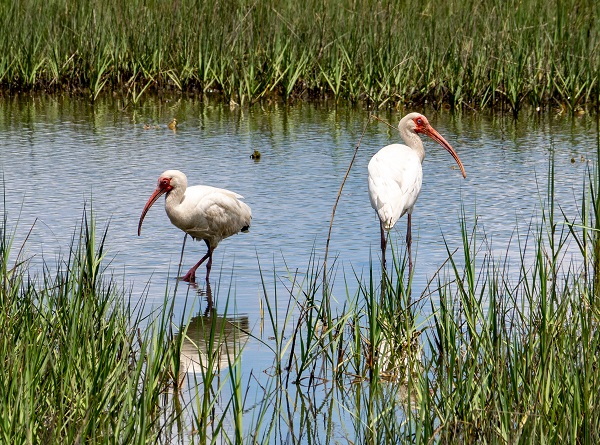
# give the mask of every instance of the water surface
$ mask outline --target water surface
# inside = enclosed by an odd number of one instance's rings
[[[253,212],[252,230],[223,241],[215,252],[211,279],[217,313],[223,313],[230,295],[229,313],[242,319],[253,335],[267,341],[274,334],[260,316],[264,282],[270,302],[286,309],[292,280],[304,278],[312,259],[322,262],[333,205],[368,117],[368,110],[310,104],[257,106],[247,109],[186,99],[153,98],[133,109],[111,99],[93,105],[68,98],[27,97],[0,101],[0,168],[3,174],[9,225],[15,231],[15,255],[34,224],[24,250],[34,264],[55,263],[60,254],[66,255],[85,207],[92,208],[99,228],[108,227],[106,266],[130,290],[133,301],[143,299],[149,308],[162,305],[167,287],[174,288],[184,234],[169,223],[160,199],[147,214],[140,238],[136,235],[139,216],[162,171],[175,168],[187,173],[189,184],[205,184],[227,188],[244,195]],[[446,246],[452,251],[461,245],[460,219],[462,208],[471,226],[476,218],[494,252],[501,256],[515,247],[516,228],[525,233],[530,223],[540,221],[540,206],[545,201],[550,154],[555,154],[556,201],[570,218],[576,218],[588,161],[596,159],[596,123],[588,116],[573,118],[557,115],[529,116],[516,123],[510,117],[477,114],[461,115],[428,111],[429,122],[454,146],[465,166],[467,178],[463,179],[447,151],[427,140],[423,187],[413,215],[415,274],[414,294],[419,295],[447,257]],[[369,203],[365,170],[370,157],[382,146],[398,141],[398,134],[379,123],[369,124],[338,205],[330,247],[330,265],[335,258],[336,274],[333,294],[340,305],[358,288],[354,275],[367,276],[370,267],[380,276],[378,221]],[[272,363],[272,353],[251,337],[244,352],[245,372],[266,370]],[[197,290],[180,283],[175,303],[176,312],[184,318],[203,313],[202,300],[186,307],[186,294],[195,295]],[[183,273],[205,253],[205,244],[187,242],[183,259]],[[402,253],[406,220],[402,218],[391,235]],[[396,125],[404,112],[388,112],[379,115]],[[167,124],[175,116],[180,124],[176,132],[168,129]],[[258,163],[249,157],[255,149],[263,155]]]
[[[215,253],[213,287],[221,273],[223,285],[234,286],[237,304],[251,313],[260,293],[259,265],[264,273],[306,272],[311,254],[322,259],[333,204],[368,115],[368,111],[306,104],[243,109],[189,100],[150,100],[140,108],[122,110],[119,102],[104,102],[93,107],[85,102],[67,99],[27,98],[0,102],[0,164],[6,186],[6,206],[13,223],[19,215],[19,241],[37,219],[28,247],[29,254],[53,256],[59,246],[65,253],[84,206],[92,207],[101,228],[109,223],[108,254],[113,269],[123,272],[136,291],[150,282],[149,298],[161,301],[168,276],[176,274],[183,234],[169,223],[160,200],[147,215],[141,237],[136,235],[138,217],[162,170],[179,169],[186,173],[190,184],[206,184],[227,188],[244,195],[254,214],[251,231],[223,241]],[[479,115],[457,115],[429,112],[430,121],[455,148],[466,166],[467,178],[463,180],[449,155],[436,144],[426,140],[423,189],[413,215],[416,259],[416,283],[422,287],[446,255],[443,239],[453,248],[458,245],[461,205],[469,218],[476,216],[499,251],[504,251],[518,221],[526,226],[545,194],[549,154],[555,150],[558,203],[572,213],[581,193],[586,161],[595,155],[594,122],[589,118],[547,117],[525,119],[517,124],[508,118]],[[368,127],[338,206],[330,248],[341,273],[364,272],[378,255],[378,224],[367,198],[366,164],[379,147],[399,140],[396,133],[375,122]],[[188,243],[182,268],[191,266],[206,250],[203,243]],[[405,217],[392,233],[403,249]],[[172,116],[180,121],[176,133],[165,126]],[[402,113],[389,113],[381,116],[396,124]],[[255,148],[263,154],[257,163],[249,157]]]

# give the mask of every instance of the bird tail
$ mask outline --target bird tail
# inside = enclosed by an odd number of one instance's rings
[[[383,228],[386,230],[390,230],[392,229],[399,218],[393,217],[395,216],[390,216],[390,212],[385,209],[386,208],[382,208],[377,211],[380,220],[383,224]]]

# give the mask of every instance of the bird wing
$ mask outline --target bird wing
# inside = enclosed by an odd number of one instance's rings
[[[188,216],[185,220],[184,227],[179,227],[195,238],[207,240],[213,248],[223,239],[233,235],[250,226],[252,216],[250,207],[242,201],[242,196],[229,190],[206,186],[192,186],[187,189],[180,209]]]
[[[419,156],[410,148],[401,144],[393,144],[385,147],[375,154],[368,165],[368,186],[371,204],[376,211],[385,228],[390,230],[400,217],[406,213],[411,212],[421,190],[422,178],[422,168]]]

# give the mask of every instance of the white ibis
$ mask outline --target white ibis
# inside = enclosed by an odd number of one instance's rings
[[[400,134],[406,145],[398,144],[392,144],[384,147],[373,156],[368,165],[368,186],[371,204],[378,214],[380,222],[382,261],[385,270],[386,234],[404,214],[408,214],[406,239],[409,261],[409,276],[412,272],[411,245],[411,213],[421,190],[422,180],[422,165],[425,155],[424,145],[418,134],[425,134],[437,142],[449,152],[460,167],[463,177],[466,178],[465,170],[457,154],[450,145],[429,123],[426,117],[418,113],[410,113],[400,120],[398,127]]]
[[[140,217],[138,228],[138,237],[141,233],[142,223],[147,212],[161,195],[166,194],[165,201],[165,209],[171,223],[191,236],[196,240],[204,240],[208,248],[207,253],[180,279],[191,283],[195,283],[195,273],[198,267],[208,258],[206,278],[208,282],[212,263],[212,254],[218,243],[224,239],[240,232],[247,232],[250,226],[252,216],[250,207],[240,200],[242,196],[229,190],[201,185],[187,187],[187,178],[185,174],[177,170],[168,170],[160,175],[157,187],[147,202]]]

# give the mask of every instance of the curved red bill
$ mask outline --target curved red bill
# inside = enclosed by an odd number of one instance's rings
[[[466,178],[466,173],[463,165],[460,159],[457,154],[447,141],[432,127],[429,125],[421,131],[438,143],[448,151],[452,156],[458,165],[464,178]]]
[[[144,218],[146,214],[150,208],[156,201],[162,195],[168,191],[163,188],[158,187],[153,193],[150,197],[145,206],[140,217],[138,228],[138,236],[142,235],[141,234],[141,229]]]

